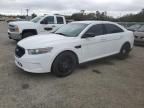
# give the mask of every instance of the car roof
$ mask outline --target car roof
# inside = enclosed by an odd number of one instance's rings
[[[71,23],[77,23],[90,24],[98,24],[105,23],[116,24],[116,23],[108,21],[75,21]]]
[[[57,14],[46,14],[43,16],[56,16],[65,17],[63,15]]]

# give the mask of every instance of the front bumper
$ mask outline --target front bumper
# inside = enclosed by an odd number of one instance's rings
[[[20,58],[19,58],[15,56],[15,62],[16,66],[25,71],[32,73],[47,73],[51,71],[51,67],[52,63],[50,56],[44,55],[36,55],[32,56],[32,55],[28,57],[24,56]]]
[[[134,42],[135,45],[144,45],[144,39],[135,39]]]
[[[18,33],[14,33],[8,32],[8,35],[9,39],[17,40],[21,40],[22,36],[22,35]]]

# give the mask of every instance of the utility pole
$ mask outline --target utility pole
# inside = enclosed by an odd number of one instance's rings
[[[22,7],[21,9],[21,17],[22,15]]]
[[[27,15],[28,17],[29,10],[31,9],[26,9]]]
[[[29,10],[31,10],[27,8],[26,11],[27,15],[26,16],[26,20],[29,20],[28,13],[29,15]]]

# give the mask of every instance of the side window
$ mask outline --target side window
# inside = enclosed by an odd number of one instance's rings
[[[42,21],[46,24],[54,24],[54,17],[53,16],[49,16],[47,17]]]
[[[103,24],[105,25],[106,33],[107,34],[117,33],[124,32],[121,28],[115,25],[111,24]]]
[[[63,17],[56,17],[57,19],[57,24],[64,24]]]
[[[96,35],[94,36],[103,35],[104,34],[103,25],[102,24],[98,24],[93,26],[85,33],[87,34],[88,33]]]

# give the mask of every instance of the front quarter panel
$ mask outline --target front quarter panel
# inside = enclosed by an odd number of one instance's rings
[[[52,58],[52,63],[54,61],[57,56],[61,53],[65,51],[71,51],[77,55],[79,63],[81,63],[82,59],[82,49],[81,48],[79,49],[75,48],[75,46],[80,45],[80,40],[77,40],[77,42],[71,42],[70,44],[68,43],[64,43],[60,45],[54,46],[56,47],[52,50],[51,54]]]

